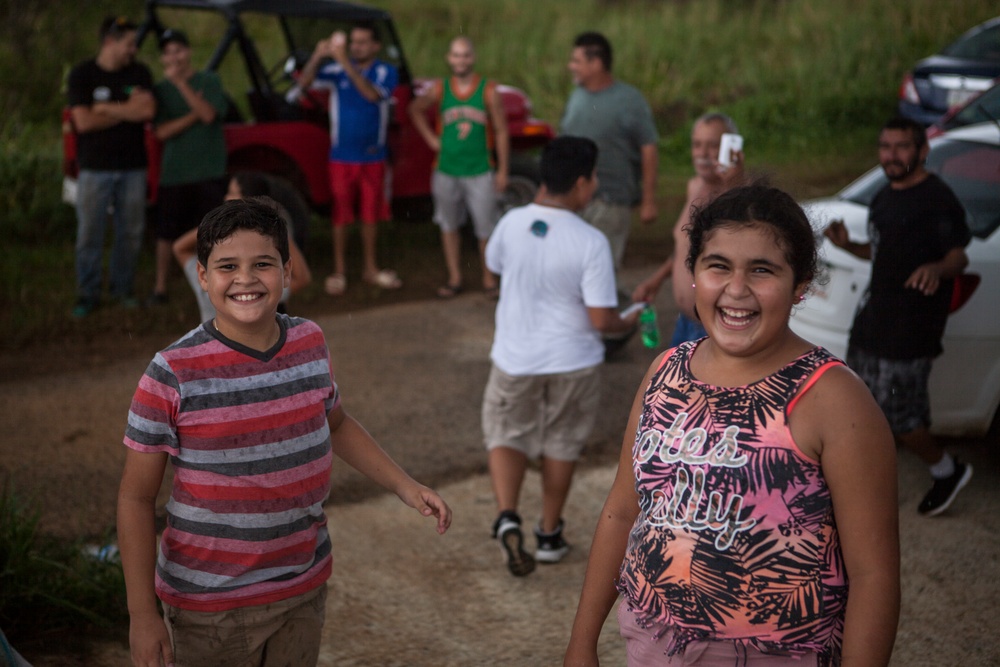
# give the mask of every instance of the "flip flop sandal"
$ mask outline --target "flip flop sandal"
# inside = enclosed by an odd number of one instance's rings
[[[382,269],[373,276],[364,279],[369,283],[385,289],[398,289],[402,287],[402,282],[394,270]]]
[[[438,298],[447,299],[453,298],[463,292],[463,288],[462,285],[447,285],[447,284],[438,288],[437,293]]]
[[[326,293],[332,296],[339,296],[345,293],[347,285],[346,277],[342,274],[332,274],[325,279],[324,286]]]

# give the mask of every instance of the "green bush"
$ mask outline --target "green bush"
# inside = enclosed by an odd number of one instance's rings
[[[28,646],[72,629],[77,635],[81,626],[110,631],[128,625],[124,580],[120,564],[113,559],[98,559],[85,553],[82,543],[64,544],[37,533],[38,514],[6,484],[0,494],[0,625],[13,645]]]
[[[61,201],[62,170],[61,151],[57,134],[46,132],[46,127],[33,127],[16,137],[0,137],[0,231],[9,243],[30,245],[72,242],[75,234],[75,218],[73,209]]]

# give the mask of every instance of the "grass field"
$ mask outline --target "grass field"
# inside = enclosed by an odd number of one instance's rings
[[[691,120],[707,110],[724,110],[736,119],[745,138],[748,163],[753,172],[773,174],[777,183],[802,198],[832,192],[874,161],[871,148],[878,125],[894,111],[898,81],[908,66],[997,12],[995,3],[979,0],[886,2],[882,0],[844,0],[822,3],[799,0],[496,0],[386,0],[372,3],[392,11],[413,73],[424,76],[441,76],[448,39],[464,33],[476,41],[480,71],[521,88],[532,98],[536,115],[556,125],[571,84],[565,65],[574,35],[595,28],[607,33],[615,48],[615,74],[641,89],[652,106],[660,133],[662,219],[674,220],[677,200],[690,169],[687,145]],[[13,350],[31,342],[59,340],[66,336],[111,334],[183,326],[174,313],[109,315],[83,324],[68,321],[73,298],[73,240],[75,223],[72,210],[59,201],[60,169],[59,113],[64,99],[55,86],[72,64],[94,53],[94,41],[79,25],[96,26],[105,11],[141,16],[139,2],[79,3],[59,0],[13,5],[0,46],[0,168],[0,282],[0,347]],[[416,233],[386,251],[394,253],[396,268],[409,276],[422,269],[426,252],[438,252],[433,233]],[[206,57],[221,27],[208,17],[191,31],[197,56]],[[316,276],[328,272],[326,225],[316,220]],[[257,44],[262,52],[279,53],[278,36],[262,35]],[[153,265],[147,255],[140,266],[139,289],[148,288]],[[147,46],[142,56],[158,75],[155,51]],[[59,41],[41,38],[53,31],[67,36]],[[18,65],[26,54],[32,55],[32,69]]]

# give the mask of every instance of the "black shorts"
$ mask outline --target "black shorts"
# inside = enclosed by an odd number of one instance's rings
[[[868,386],[887,419],[893,433],[897,435],[909,433],[922,427],[930,427],[930,406],[928,384],[933,358],[898,360],[881,358],[858,348],[849,348],[846,362]]]
[[[175,240],[186,232],[196,227],[207,213],[223,203],[228,184],[228,177],[218,179],[175,185],[161,186],[158,191],[157,200],[158,209],[155,228],[156,239],[171,241]]]

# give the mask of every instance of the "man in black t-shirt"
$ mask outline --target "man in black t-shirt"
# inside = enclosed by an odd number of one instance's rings
[[[933,359],[942,352],[941,342],[949,310],[954,280],[969,263],[964,249],[971,239],[962,205],[947,185],[923,166],[928,150],[924,127],[910,120],[899,118],[885,123],[879,137],[879,159],[889,182],[874,198],[869,209],[869,243],[852,243],[842,222],[834,221],[824,233],[836,245],[861,258],[872,260],[871,281],[857,309],[850,337],[846,363],[865,380],[885,414],[898,442],[918,455],[929,467],[934,483],[917,510],[928,517],[944,512],[972,476],[972,466],[955,460],[935,442],[929,431],[930,419],[928,381]]]
[[[68,102],[76,136],[79,168],[76,208],[78,221],[76,250],[77,303],[73,311],[74,317],[84,317],[100,304],[104,233],[110,211],[113,219],[115,237],[110,266],[110,294],[125,306],[135,306],[134,275],[145,227],[146,176],[147,162],[144,134],[145,123],[153,119],[155,108],[150,70],[135,61],[137,26],[125,17],[109,17],[103,21],[100,31],[101,46],[97,56],[78,65],[70,72],[67,82]]]

